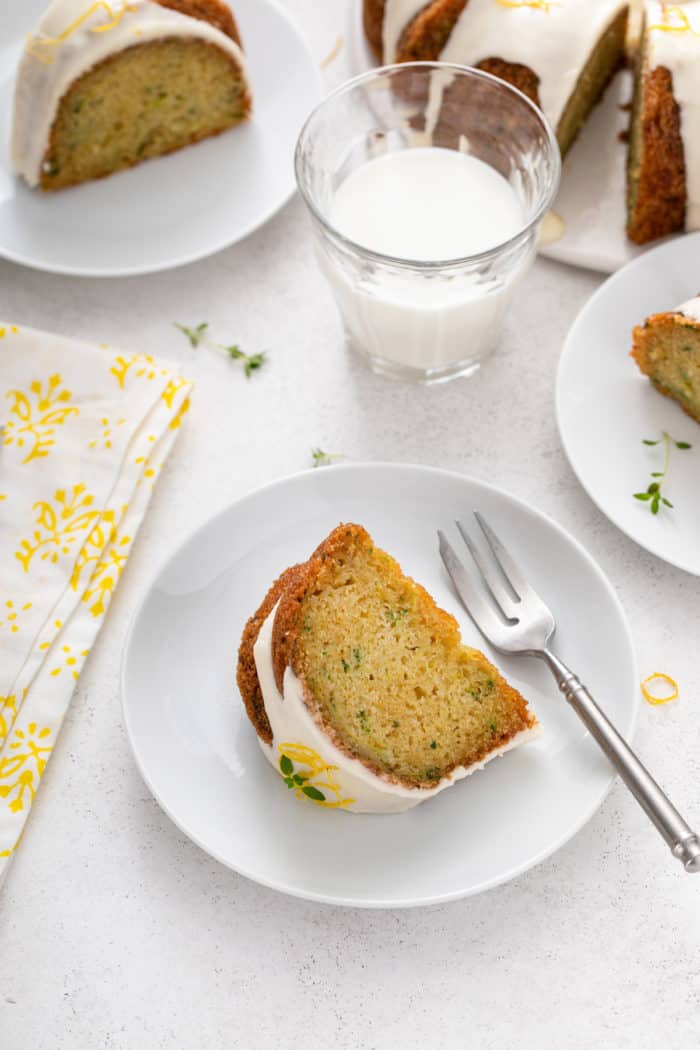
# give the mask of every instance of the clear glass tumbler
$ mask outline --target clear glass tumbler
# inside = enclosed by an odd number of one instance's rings
[[[538,227],[557,190],[560,174],[560,156],[555,137],[540,110],[515,88],[480,70],[450,64],[419,62],[383,67],[351,80],[330,94],[311,114],[300,134],[295,157],[297,185],[310,212],[320,264],[334,291],[350,344],[375,371],[418,382],[437,382],[473,373],[495,346],[512,289],[534,258]],[[332,219],[334,195],[348,175],[366,162],[388,152],[434,145],[467,153],[488,164],[508,180],[520,204],[523,224],[508,240],[478,254],[437,261],[391,257],[354,242],[335,229]]]

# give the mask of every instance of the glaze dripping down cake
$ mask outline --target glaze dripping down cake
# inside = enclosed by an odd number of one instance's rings
[[[87,0],[53,0],[25,47],[16,78],[12,143],[13,168],[30,184],[49,191],[99,178],[227,130],[250,116],[251,99],[240,38],[231,12],[224,0],[116,0],[92,3]]]
[[[462,645],[457,621],[439,608],[423,588],[404,575],[395,560],[375,546],[369,534],[359,525],[339,525],[306,562],[283,572],[245,627],[239,653],[237,684],[265,755],[297,795],[326,806],[361,812],[395,812],[415,806],[532,737],[540,727],[521,695],[506,682],[482,653]]]
[[[556,132],[562,154],[569,149],[612,76],[624,61],[628,3],[622,0],[433,0],[363,0],[365,33],[378,59],[385,63],[424,60],[438,60],[477,67],[512,83],[540,106]]]
[[[688,415],[700,423],[700,295],[681,305],[672,311],[654,314],[634,329],[632,355],[643,374],[647,375],[656,389],[661,393],[676,400]]]
[[[627,207],[628,211],[627,230],[630,240],[640,244],[675,232],[700,229],[700,2],[669,4],[654,2],[645,4],[643,29],[635,65],[635,89],[629,137]]]

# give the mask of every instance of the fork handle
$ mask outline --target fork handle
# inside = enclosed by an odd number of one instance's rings
[[[690,873],[700,872],[700,839],[685,821],[648,771],[606,716],[578,677],[547,648],[542,654],[562,693],[591,733],[640,805],[654,824],[676,857]]]

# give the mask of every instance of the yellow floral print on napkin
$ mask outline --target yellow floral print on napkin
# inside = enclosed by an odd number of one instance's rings
[[[28,452],[22,462],[26,464],[37,458],[48,456],[51,449],[55,444],[56,428],[64,424],[69,417],[79,413],[79,408],[71,403],[71,391],[64,389],[60,374],[54,374],[44,383],[38,380],[31,381],[26,392],[19,390],[9,390],[7,395],[13,402],[4,430],[4,445],[15,445]]]
[[[171,364],[144,354],[94,348],[68,339],[0,323],[0,684],[0,881],[18,845],[75,686],[129,558],[156,479],[173,446],[189,404],[191,385]]]

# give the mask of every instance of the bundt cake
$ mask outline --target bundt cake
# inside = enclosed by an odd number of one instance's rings
[[[377,58],[385,63],[425,60],[438,60],[476,66],[515,85],[541,107],[555,131],[563,155],[568,150],[612,76],[624,60],[628,0],[436,0],[362,0],[365,32]]]
[[[362,526],[347,524],[338,526],[306,562],[283,572],[245,627],[239,651],[237,679],[243,700],[266,756],[297,796],[324,805],[359,812],[397,812],[418,804],[533,736],[539,727],[522,696],[508,684],[480,652],[462,645],[457,623],[417,583],[403,575],[397,562],[377,547]]]
[[[250,114],[251,100],[239,35],[229,7],[219,0],[104,0],[53,0],[35,32],[28,37],[16,78],[12,143],[13,167],[30,185],[52,190],[99,178],[222,132],[245,119]]]
[[[674,232],[700,228],[700,108],[698,101],[700,84],[700,1],[677,4],[650,2],[645,5],[644,23],[636,62],[634,99],[630,124],[627,181],[627,234],[638,245]]]
[[[631,354],[642,372],[649,377],[655,388],[663,394],[676,400],[688,415],[700,423],[700,295],[683,304],[671,312],[658,313],[649,317],[643,325],[635,327],[633,334],[633,347]]]

